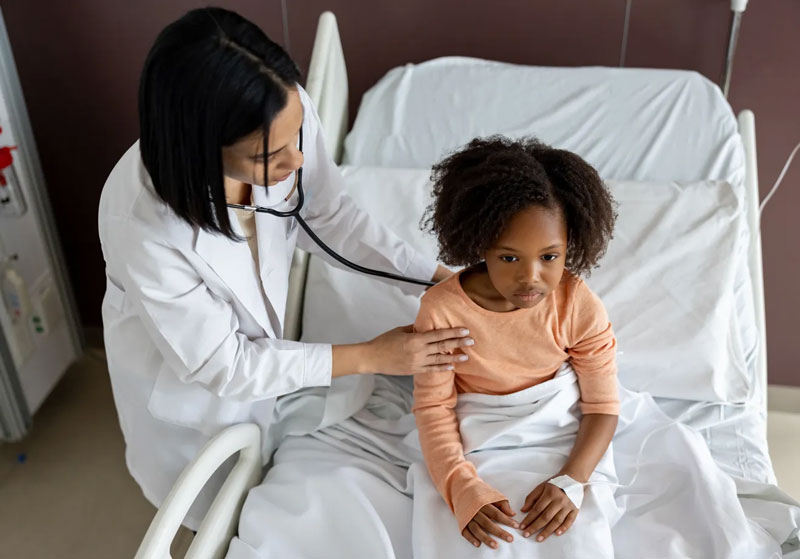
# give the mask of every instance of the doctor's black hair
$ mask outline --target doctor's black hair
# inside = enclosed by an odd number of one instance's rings
[[[231,226],[226,205],[223,174],[222,149],[259,129],[263,130],[265,153],[267,149],[269,128],[275,116],[287,105],[287,91],[300,80],[300,71],[283,48],[268,38],[262,30],[238,14],[221,8],[204,8],[191,11],[165,28],[158,36],[147,57],[141,76],[139,90],[140,150],[142,159],[157,193],[180,218],[205,230],[217,232],[233,239],[238,238]]]
[[[481,262],[486,252],[492,247],[515,214],[531,206],[560,210],[566,221],[568,242],[565,267],[576,275],[588,276],[604,254],[611,238],[617,215],[614,201],[595,169],[576,154],[548,146],[533,138],[511,140],[499,135],[483,139],[475,139],[460,151],[452,154],[434,166],[432,173],[434,201],[425,214],[422,227],[438,236],[441,261],[452,266],[469,266]]]

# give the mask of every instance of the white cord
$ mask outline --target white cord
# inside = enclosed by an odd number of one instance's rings
[[[735,12],[744,12],[746,9],[749,0],[731,0],[731,10]]]
[[[681,422],[687,415],[712,406],[743,407],[747,407],[749,404],[745,402],[741,403],[703,402],[701,405],[687,409],[676,418],[672,418],[666,423],[654,429],[645,436],[640,446],[636,456],[633,475],[627,483],[622,483],[606,481],[591,481],[586,485],[606,485],[610,487],[627,489],[631,487],[638,478],[642,466],[641,462],[644,455],[645,448],[652,436],[664,430],[676,425],[691,428],[698,434],[707,427],[694,428],[689,425]],[[714,425],[717,426],[723,424],[723,422]]]
[[[783,179],[790,165],[800,146],[800,141],[792,151],[781,172],[772,188],[760,204],[759,209],[759,216],[760,216],[768,202],[777,190]]]

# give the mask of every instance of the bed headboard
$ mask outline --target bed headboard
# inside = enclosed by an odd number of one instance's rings
[[[306,90],[316,106],[324,129],[326,144],[336,162],[340,162],[343,142],[347,131],[348,119],[348,86],[347,73],[341,41],[335,16],[332,12],[325,12],[320,16],[306,83]]]
[[[332,12],[324,12],[319,19],[314,45],[305,88],[316,107],[321,121],[327,146],[334,160],[340,162],[348,124],[348,81],[342,46],[336,19]],[[284,339],[299,340],[302,332],[303,299],[308,266],[308,254],[296,248],[290,270],[289,287],[284,324]]]
[[[737,116],[739,131],[743,142],[745,154],[745,184],[746,208],[748,216],[748,224],[750,232],[750,241],[748,265],[752,286],[756,325],[759,333],[759,344],[756,368],[758,380],[754,397],[759,399],[765,413],[767,409],[767,345],[762,250],[760,224],[760,200],[757,165],[756,133],[755,128],[755,116],[751,110],[743,110]]]

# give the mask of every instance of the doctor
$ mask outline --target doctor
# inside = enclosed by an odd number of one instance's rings
[[[162,30],[148,56],[141,77],[139,94],[140,140],[127,151],[110,174],[102,193],[99,210],[99,232],[106,264],[107,288],[102,310],[109,371],[126,447],[127,466],[149,500],[158,507],[181,472],[209,438],[230,424],[253,421],[268,431],[276,398],[307,387],[328,386],[336,376],[376,373],[403,375],[439,371],[452,365],[451,349],[472,343],[461,328],[416,335],[408,327],[392,330],[369,342],[351,345],[310,344],[281,340],[291,258],[296,245],[315,254],[322,253],[293,220],[229,208],[227,204],[253,204],[285,211],[296,203],[296,172],[302,167],[307,199],[302,214],[318,235],[337,252],[362,265],[417,278],[443,279],[448,273],[360,211],[344,193],[341,175],[326,151],[317,113],[306,92],[298,84],[300,72],[284,50],[252,23],[223,8],[194,10]],[[208,491],[196,503],[185,523],[195,529],[210,501]],[[298,148],[302,129],[303,151]]]

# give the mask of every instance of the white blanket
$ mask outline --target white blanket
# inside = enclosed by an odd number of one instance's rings
[[[433,486],[422,461],[410,408],[410,387],[379,377],[367,405],[348,419],[305,436],[290,436],[284,441],[263,484],[251,491],[244,508],[238,536],[230,546],[229,557],[334,558],[552,557],[591,558],[778,558],[796,542],[800,505],[773,486],[734,479],[717,468],[701,436],[664,415],[648,395],[621,390],[622,412],[612,447],[594,473],[577,521],[567,533],[540,543],[517,536],[512,544],[499,541],[499,549],[473,548],[458,532],[456,521]],[[467,457],[475,463],[481,477],[507,495],[516,511],[532,487],[558,471],[572,446],[579,419],[577,404],[579,395],[574,373],[566,368],[556,379],[508,396],[460,395],[457,410]]]
[[[738,500],[735,481],[716,466],[703,439],[696,432],[664,416],[649,396],[623,390],[620,424],[611,449],[605,455],[587,486],[583,505],[574,526],[561,537],[551,537],[543,543],[517,537],[512,544],[501,543],[497,553],[473,548],[461,538],[451,514],[431,483],[424,467],[413,466],[411,470],[414,481],[414,556],[419,559],[445,557],[457,550],[460,557],[598,557],[640,557],[743,558],[780,557],[780,546],[795,529],[800,510],[784,526],[771,525],[769,533],[746,516],[745,505]],[[577,405],[579,394],[575,374],[568,369],[551,381],[508,396],[473,394],[460,395],[457,409],[465,452],[485,481],[509,497],[512,507],[518,512],[527,494],[537,485],[557,473],[572,448],[580,417]]]

